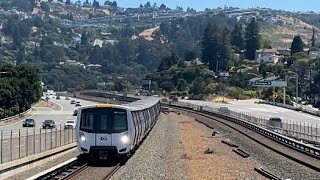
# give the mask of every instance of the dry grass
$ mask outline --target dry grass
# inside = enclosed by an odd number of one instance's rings
[[[139,34],[140,37],[144,37],[145,39],[150,41],[153,40],[153,37],[152,37],[155,32],[160,28],[158,27],[154,27],[156,28],[152,28],[144,30],[143,32]]]

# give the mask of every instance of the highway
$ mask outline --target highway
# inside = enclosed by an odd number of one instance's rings
[[[305,123],[311,125],[315,127],[315,126],[320,124],[320,117],[315,116],[300,112],[284,108],[263,104],[256,104],[252,102],[246,101],[237,101],[231,102],[228,104],[215,103],[211,102],[194,100],[178,100],[181,102],[191,103],[192,104],[206,106],[216,108],[223,107],[227,107],[231,110],[250,114],[256,116],[268,118],[273,117],[279,117],[285,121],[289,122],[291,124],[295,123],[296,124],[302,123],[302,125]]]
[[[91,105],[89,104],[94,104],[94,102],[82,100],[79,100],[74,98],[70,98],[70,100],[65,100],[65,97],[61,97],[60,101],[55,99],[50,99],[50,102],[54,103],[53,107],[52,108],[48,107],[32,107],[36,110],[31,112],[31,116],[30,116],[26,118],[31,118],[35,120],[36,124],[36,127],[34,128],[26,127],[22,127],[22,123],[24,119],[21,119],[21,120],[11,124],[5,125],[0,127],[0,132],[1,130],[3,134],[3,138],[10,137],[11,135],[11,129],[12,131],[12,136],[18,136],[19,130],[20,130],[21,135],[25,135],[27,128],[28,130],[28,134],[32,134],[33,131],[34,133],[34,129],[35,129],[37,133],[42,127],[42,122],[45,120],[50,119],[55,121],[56,125],[57,128],[60,129],[60,124],[63,129],[64,123],[68,120],[75,120],[77,116],[73,116],[73,111],[78,108],[69,102],[73,99],[77,100],[75,101],[80,101],[82,106]]]

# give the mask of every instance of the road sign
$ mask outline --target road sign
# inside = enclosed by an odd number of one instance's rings
[[[285,81],[255,81],[254,84],[254,86],[259,87],[287,87],[287,82]]]
[[[255,81],[254,85],[257,86],[271,86],[272,82],[271,84],[271,81]]]
[[[275,100],[278,96],[278,94],[277,93],[273,93],[273,97]]]
[[[141,84],[146,85],[151,85],[151,80],[143,80],[142,79]]]

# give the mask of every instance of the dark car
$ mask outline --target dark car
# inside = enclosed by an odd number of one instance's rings
[[[35,127],[35,120],[33,119],[25,119],[23,122],[23,127]]]
[[[78,110],[74,110],[73,116],[77,116]]]
[[[72,104],[76,104],[76,101],[75,100],[71,100],[70,104],[71,103]]]
[[[60,100],[60,96],[57,96],[56,99],[59,100]]]
[[[55,128],[55,122],[52,120],[45,120],[43,123],[43,127],[42,125],[43,129],[48,129],[46,128],[50,129]]]
[[[65,97],[65,100],[70,100],[70,98],[69,97]]]
[[[82,105],[81,104],[80,102],[76,102],[75,106],[77,107]]]

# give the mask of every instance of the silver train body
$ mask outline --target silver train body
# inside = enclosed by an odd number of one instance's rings
[[[137,101],[129,104],[121,105],[100,104],[89,106],[79,108],[78,112],[76,128],[77,138],[77,147],[82,157],[90,157],[94,156],[95,158],[104,159],[115,156],[127,155],[137,148],[157,121],[161,108],[160,102],[158,98],[148,98],[146,99]]]

